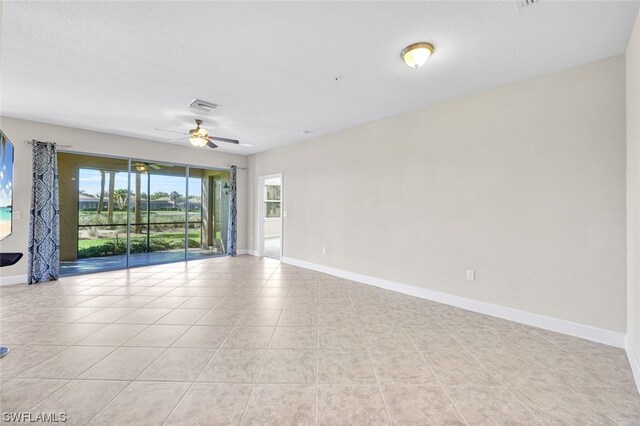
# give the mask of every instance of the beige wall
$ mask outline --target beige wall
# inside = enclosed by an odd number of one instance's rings
[[[562,72],[529,80],[423,110],[364,125],[249,157],[251,210],[249,244],[257,251],[257,188],[259,176],[284,172],[285,223],[284,228],[284,256],[415,286],[466,297],[614,331],[626,330],[625,215],[625,57],[619,56]],[[476,281],[465,281],[466,269],[476,269]]]
[[[626,95],[627,107],[627,243],[627,308],[628,312],[627,331],[627,342],[636,357],[640,357],[640,15],[638,16],[626,54],[626,81],[627,91]],[[640,375],[636,379],[640,386]]]
[[[17,251],[25,253],[25,257],[15,266],[2,268],[0,272],[3,278],[26,274],[26,266],[31,180],[31,147],[22,141],[35,139],[73,145],[72,151],[84,153],[121,157],[130,157],[146,160],[194,165],[206,168],[226,168],[230,165],[234,164],[240,167],[246,167],[247,157],[229,154],[216,151],[198,150],[194,148],[170,144],[162,144],[160,150],[158,142],[35,122],[4,117],[0,117],[0,127],[15,145],[14,190],[14,212],[21,212],[21,220],[14,219],[13,234],[0,243],[0,250],[5,251]],[[247,248],[246,220],[247,214],[247,174],[243,171],[238,171],[238,249]]]

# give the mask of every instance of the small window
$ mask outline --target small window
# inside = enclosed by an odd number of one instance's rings
[[[265,218],[281,218],[281,185],[265,185]]]

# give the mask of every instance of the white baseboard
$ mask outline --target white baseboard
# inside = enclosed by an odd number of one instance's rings
[[[284,263],[324,273],[362,283],[433,301],[479,313],[577,337],[604,344],[621,348],[625,348],[625,334],[581,324],[565,320],[519,310],[507,307],[409,285],[360,274],[288,257],[284,257],[280,260]]]
[[[625,348],[630,366],[633,374],[636,386],[640,393],[640,359],[636,353],[627,336],[625,340]]]
[[[27,280],[27,277],[25,273],[24,275],[6,276],[0,276],[0,286],[12,285],[17,284],[22,284],[22,283],[26,284]]]
[[[257,250],[247,249],[238,249],[237,251],[237,255],[244,255],[259,256],[258,252]]]

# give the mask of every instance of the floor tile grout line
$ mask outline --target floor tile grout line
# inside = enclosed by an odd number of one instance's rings
[[[132,339],[139,335],[141,333],[148,329],[152,324],[151,325],[147,325],[137,333],[130,338],[125,340],[125,341],[118,345],[114,345],[118,348],[123,346]],[[80,346],[101,346],[99,345],[80,345],[80,342],[91,336],[87,336],[86,338],[82,339],[75,344],[75,345]],[[102,329],[98,330],[99,331],[107,327],[103,327]],[[115,323],[112,323],[108,325],[112,325]],[[139,324],[142,325],[146,325],[144,324]]]
[[[192,387],[195,385],[196,381],[194,380],[195,381],[191,382],[189,386],[180,398],[173,408],[168,414],[162,423],[162,425],[166,425],[166,424],[178,407],[189,393]]]
[[[264,365],[264,360],[266,359],[269,348],[273,339],[273,335],[275,334],[277,325],[280,320],[280,318],[284,309],[280,309],[280,315],[278,318],[278,322],[276,322],[276,327],[273,327],[273,331],[271,335],[271,339],[268,344],[261,361],[255,378],[248,398],[243,411],[242,412],[242,417],[240,417],[240,424],[241,426],[249,408],[249,404],[257,385],[258,385],[258,380],[262,372],[262,368]],[[269,277],[265,282],[265,283],[269,281]],[[270,276],[273,276],[273,272]]]
[[[47,379],[63,380],[65,379],[70,380],[74,380],[89,369],[91,368],[108,356],[114,352],[119,348],[116,346],[103,345],[101,346],[90,346],[93,348],[111,348],[113,349],[98,359],[88,367],[84,369],[77,374],[71,378],[60,378],[52,377]],[[44,361],[24,372],[15,378],[30,379],[29,377],[20,377],[24,374],[43,364],[46,361]],[[75,347],[79,347],[76,345],[69,345],[68,347],[61,351],[55,354],[50,358],[46,359],[48,360],[60,354],[69,349]],[[41,378],[30,378],[33,379],[43,379]]]
[[[580,400],[588,404],[589,404],[589,402],[584,396],[579,394],[574,388],[569,388],[569,390],[575,394]],[[605,413],[600,413],[605,417],[609,419],[614,423],[617,425],[621,425],[623,424],[617,421],[607,414]]]
[[[541,331],[546,331],[546,330],[535,328],[537,327],[531,327],[533,328],[532,332],[546,341],[559,348],[569,354],[572,352],[570,351],[565,348],[559,343],[553,341],[546,336],[541,333]]]
[[[358,324],[355,325],[360,333],[364,343],[364,347],[367,353],[371,367],[372,368],[377,385],[377,388],[380,395],[387,414],[389,425],[393,425],[394,424],[392,416],[382,390],[382,385],[379,378],[368,343],[362,327]]]
[[[222,340],[219,345],[206,363],[205,363],[203,368],[198,375],[194,381],[194,382],[198,382],[200,380],[198,380],[202,375],[202,374],[211,361],[220,350],[224,350],[222,348],[224,344],[230,335],[232,334],[236,327],[236,325],[234,325],[225,336]]]
[[[64,351],[74,345],[61,345],[66,347],[60,351],[53,354],[39,362],[35,365],[22,372],[21,373],[14,376],[6,381],[15,379],[20,378],[21,375],[31,370],[32,369],[37,367],[53,357]],[[33,345],[36,346],[59,346],[57,345]],[[28,379],[26,377],[22,379]],[[30,345],[26,345],[24,346],[28,346]]]
[[[107,353],[102,357],[95,361],[92,365],[78,373],[77,375],[72,378],[45,378],[44,380],[67,380],[67,383],[62,387],[66,386],[66,384],[74,380],[89,369],[91,368],[108,356],[117,350],[117,347],[103,346],[99,347],[109,347],[114,349]],[[70,345],[69,347],[53,355],[52,357],[58,355],[63,352],[69,348],[74,347],[74,345]],[[42,378],[31,378],[34,380],[43,380]],[[36,407],[39,403],[44,402],[44,399],[37,404],[32,407]],[[23,374],[31,370],[29,369],[23,373]],[[38,367],[37,366],[32,367],[32,369]],[[26,377],[22,379],[30,379]],[[47,398],[53,394],[52,392]],[[37,364],[39,365],[43,363]]]
[[[414,348],[423,362],[431,372],[441,388],[455,409],[458,414],[462,419],[466,425],[470,425],[455,402],[442,382],[434,370],[431,366],[425,359],[421,352],[419,351],[417,346],[414,341],[404,328],[402,328],[403,332],[412,344]]]
[[[103,406],[94,416],[87,421],[87,424],[91,424],[94,419],[96,418],[107,408],[121,395],[135,382],[133,381],[129,381],[129,383],[119,392],[112,398],[110,399],[108,403]]]
[[[544,423],[535,413],[531,408],[513,393],[508,384],[504,382],[494,375],[492,371],[486,366],[471,352],[467,346],[462,344],[462,342],[453,335],[449,334],[453,339],[457,341],[464,351],[487,372],[490,376],[494,378],[499,385],[503,388],[513,397],[539,422],[544,425]]]
[[[193,383],[216,384],[236,384],[253,385],[253,382],[213,380],[199,380],[195,381],[189,380],[157,379],[136,379],[98,378],[82,378],[78,377],[73,379],[63,378],[25,378],[19,380],[34,381],[52,381],[57,380],[75,382],[117,382],[156,383]],[[371,382],[371,383],[331,381],[319,383],[320,386],[327,386],[348,387],[375,386],[378,384]],[[272,386],[276,387],[284,385],[301,386],[313,386],[313,383],[302,383],[298,381],[283,381],[276,383],[271,382],[265,383],[255,383],[261,386]],[[453,388],[468,388],[472,387],[481,388],[503,388],[502,386],[494,385],[446,385],[446,387]],[[440,384],[416,383],[399,383],[398,385],[411,387],[412,386],[423,386],[433,388],[440,388]],[[561,387],[557,387],[558,390],[566,390],[569,388]],[[339,350],[345,352],[349,350]],[[595,388],[596,389],[605,389],[603,388]],[[586,388],[587,389],[595,389],[593,388]]]
[[[173,344],[183,336],[190,329],[187,329],[182,335],[175,340],[167,347],[161,349],[164,349],[164,351],[154,358],[133,380],[136,381],[159,359],[166,353],[171,349],[193,349],[191,348],[173,348]],[[127,347],[131,347],[133,346],[129,346]],[[148,381],[152,381],[154,380],[150,380]]]
[[[315,397],[315,426],[318,426],[319,420],[319,394],[320,390],[319,375],[320,374],[319,367],[320,341],[320,336],[319,332],[320,328],[319,325],[320,321],[319,314],[319,297],[316,308],[316,345],[316,374]]]
[[[66,382],[60,387],[54,390],[50,393],[44,398],[34,405],[25,411],[30,412],[33,410],[39,405],[44,402],[54,394],[68,385],[74,380],[72,379],[44,379],[47,380],[66,380]]]
[[[76,377],[77,377],[84,373],[101,361],[113,353],[117,350],[123,348],[139,348],[136,346],[124,346],[129,342],[143,332],[151,327],[151,324],[143,329],[138,333],[120,344],[111,352],[101,359],[95,363],[88,369],[85,370]],[[168,350],[171,345],[167,347],[154,347],[152,348],[164,349],[164,351],[156,357],[154,359],[149,365],[150,365],[154,362]],[[132,381],[134,381],[146,370],[147,366],[143,371],[138,374]],[[188,329],[179,336],[179,337],[174,340],[171,344],[175,343]]]
[[[134,382],[132,381],[126,381],[128,382],[126,386],[119,392],[110,399],[94,416],[89,419],[88,420],[87,424],[90,424],[93,419],[95,418],[107,407],[119,396]]]

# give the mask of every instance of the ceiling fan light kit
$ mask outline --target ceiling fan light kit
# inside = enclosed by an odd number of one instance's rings
[[[191,144],[197,147],[202,147],[206,145],[208,141],[207,136],[208,136],[208,132],[200,127],[202,120],[196,119],[196,128],[189,130],[189,136],[190,134],[189,140]]]
[[[208,131],[200,126],[203,124],[201,119],[196,119],[196,128],[190,129],[188,133],[183,133],[178,131],[155,128],[156,130],[174,133],[178,133],[184,136],[187,136],[190,143],[194,146],[199,148],[205,146],[205,145],[213,149],[219,147],[212,141],[219,141],[236,145],[253,146],[246,144],[240,144],[238,140],[227,138],[212,136],[210,136]]]
[[[132,164],[132,165],[138,172],[142,173],[146,173],[148,172],[150,168],[155,170],[159,170],[163,167],[174,167],[171,165],[163,164],[162,166],[158,164],[154,163],[144,162],[137,162]]]
[[[204,122],[200,119],[195,119],[196,127],[192,129],[191,128],[187,134],[179,131],[156,128],[154,130],[173,133],[177,133],[184,136],[175,140],[182,140],[185,135],[192,145],[199,148],[205,146],[205,145],[213,149],[219,147],[213,141],[218,141],[244,146],[253,146],[249,144],[240,144],[239,140],[214,136],[210,136],[208,131],[200,126]]]
[[[197,147],[202,147],[207,144],[208,141],[206,139],[199,137],[190,137],[189,140],[191,144]]]

